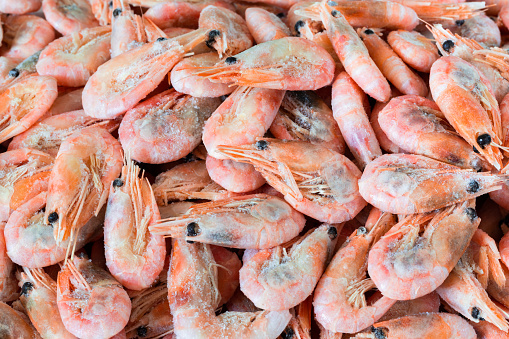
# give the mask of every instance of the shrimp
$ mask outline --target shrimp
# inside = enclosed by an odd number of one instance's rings
[[[416,315],[422,313],[434,313],[439,312],[439,310],[441,303],[439,295],[435,292],[432,292],[426,295],[415,299],[402,301],[397,301],[378,321],[380,322],[398,318],[411,315]]]
[[[256,43],[261,43],[290,36],[291,34],[290,30],[280,18],[274,14],[260,8],[248,8],[245,13],[246,23]]]
[[[140,168],[127,158],[122,171],[121,177],[114,180],[111,187],[106,212],[104,226],[104,238],[106,261],[109,271],[122,285],[131,290],[139,290],[150,287],[162,270],[166,253],[165,241],[162,236],[148,233],[148,227],[161,218],[150,184],[147,179],[143,177],[139,178]]]
[[[475,322],[470,321],[469,323],[474,329],[477,335],[477,339],[509,339],[509,334],[502,331],[497,327],[489,322],[485,321]]]
[[[96,69],[110,58],[110,48],[111,26],[104,26],[85,29],[65,36],[52,42],[42,51],[37,64],[37,72],[41,75],[46,75],[54,77],[57,81],[58,85],[62,86],[77,87],[84,86]]]
[[[10,81],[13,77],[14,73],[16,73],[15,71],[11,72],[16,66],[18,64],[16,60],[11,58],[0,56],[0,86]],[[1,26],[1,21],[0,23],[0,28]]]
[[[237,162],[230,160],[222,160],[216,159],[207,155],[206,162],[207,171],[212,180],[231,192],[240,193],[249,192],[259,188],[266,182],[262,175],[255,170],[254,166],[244,163]]]
[[[42,0],[42,9],[46,19],[56,30],[64,36],[72,33],[76,33],[86,28],[90,28],[98,26],[99,22],[96,20],[90,4],[87,0]]]
[[[145,31],[145,25],[141,16],[133,13],[129,6],[124,6],[124,4],[117,0],[113,5],[115,8],[113,11],[113,20],[111,30],[111,57],[113,58],[127,51],[142,45],[148,41],[147,35]],[[118,6],[122,4],[122,8]]]
[[[460,135],[471,145],[476,148],[485,159],[497,169],[501,168],[502,155],[496,145],[501,145],[502,132],[499,107],[488,80],[471,64],[457,57],[447,56],[439,59],[432,66],[430,74],[430,87],[433,98],[449,122]]]
[[[358,29],[359,35],[364,43],[369,52],[371,57],[382,73],[401,93],[406,94],[420,95],[424,97],[428,94],[428,90],[427,86],[420,76],[414,73],[392,49],[389,45],[382,40],[372,29]]]
[[[8,256],[6,246],[6,241],[4,235],[5,222],[0,222],[0,301],[6,302],[11,301],[17,299],[18,295],[17,281],[15,274],[15,267],[10,257]]]
[[[160,223],[149,227],[150,233],[233,248],[254,249],[265,249],[280,245],[292,239],[300,233],[304,227],[305,219],[303,215],[293,209],[280,198],[263,194],[247,195],[193,205],[183,216],[160,220]]]
[[[454,339],[458,338],[467,339],[473,339],[477,338],[476,334],[472,326],[468,322],[457,315],[446,313],[424,313],[418,315],[408,316],[377,323],[367,330],[352,337],[352,339],[378,339],[382,338],[399,339],[415,338],[428,339],[436,338],[445,339]]]
[[[84,110],[78,110],[49,117],[40,121],[32,126],[26,131],[13,138],[8,147],[8,151],[21,148],[27,148],[36,149],[49,154],[54,157],[56,157],[61,144],[64,140],[75,132],[91,126],[102,127],[111,133],[118,128],[119,120],[102,120],[91,118],[84,114]]]
[[[54,338],[71,339],[77,338],[67,331],[61,319],[57,304],[57,288],[56,283],[49,275],[45,273],[43,269],[29,269],[23,266],[23,271],[20,275],[20,280],[19,284],[21,288],[21,293],[20,300],[32,323],[42,337],[48,339]]]
[[[475,200],[471,200],[429,213],[405,217],[374,245],[369,254],[368,265],[368,271],[372,280],[383,295],[398,300],[410,300],[426,295],[442,284],[452,270],[467,247],[480,221],[475,211]],[[450,236],[451,232],[455,234],[454,238]]]
[[[387,41],[395,53],[408,65],[418,71],[429,73],[432,65],[439,57],[437,49],[432,41],[428,39],[418,32],[414,31],[409,32],[403,30],[391,31],[387,36]]]
[[[363,168],[371,161],[382,155],[381,149],[375,134],[371,126],[363,104],[367,99],[365,94],[348,74],[347,72],[342,72],[335,78],[332,88],[332,111],[337,124],[338,124],[345,141],[360,167]]]
[[[244,263],[240,271],[240,287],[243,293],[259,308],[272,311],[286,310],[299,304],[311,295],[325,268],[327,259],[331,256],[337,239],[338,232],[334,226],[325,224],[310,232],[293,245],[287,255],[285,248],[281,247],[260,251]]]
[[[6,0],[0,0],[0,13],[16,14],[18,15],[30,13],[32,12],[36,12],[40,9],[42,0],[22,0],[18,1]]]
[[[286,91],[241,86],[236,89],[214,112],[204,124],[202,139],[209,155],[217,159],[226,159],[228,158],[217,151],[219,145],[234,146],[246,144],[255,142],[258,137],[262,137],[269,128],[273,121],[277,113]]]
[[[48,225],[53,225],[55,239],[58,244],[70,237],[73,241],[79,228],[94,215],[97,215],[107,199],[111,182],[119,175],[122,165],[122,150],[119,142],[104,129],[96,127],[89,127],[73,134],[62,142],[49,181],[46,207],[44,217]]]
[[[113,1],[109,0],[88,0],[91,8],[92,13],[101,26],[105,26],[111,24],[113,8]],[[122,1],[122,5],[126,3],[125,1]]]
[[[411,153],[422,155],[453,165],[463,168],[471,168],[475,170],[481,170],[483,164],[481,158],[473,151],[472,147],[447,126],[444,115],[433,101],[414,95],[394,97],[385,108],[379,114],[378,121],[385,134],[393,142],[399,147],[404,148]]]
[[[357,34],[341,13],[337,10],[333,10],[326,4],[322,2],[321,7],[320,15],[329,37],[340,60],[346,71],[360,88],[367,94],[379,101],[386,102],[390,97],[391,90],[390,86],[385,78],[369,55],[368,51]]]
[[[499,29],[496,23],[483,13],[477,15],[463,21],[459,23],[461,23],[458,28],[460,35],[466,38],[475,40],[480,43],[484,46],[489,47],[496,47],[500,46],[501,42],[501,34]]]
[[[7,17],[3,22],[3,43],[0,52],[1,56],[12,58],[20,61],[29,57],[46,46],[55,39],[55,33],[53,27],[45,20],[39,17],[32,15],[13,15]]]
[[[381,127],[379,123],[378,117],[381,112],[390,101],[387,103],[376,102],[375,106],[374,106],[370,116],[370,122],[377,139],[380,145],[381,149],[389,153],[409,153],[401,148],[390,140],[385,133]]]
[[[220,98],[194,98],[171,89],[155,96],[137,105],[126,113],[119,127],[119,139],[125,151],[129,153],[132,158],[138,161],[157,164],[174,161],[183,157],[193,150],[200,142],[204,123],[220,104]]]
[[[478,15],[482,15],[487,8],[485,7],[483,2],[453,3],[438,3],[418,1],[406,1],[398,0],[396,1],[414,10],[419,18],[421,20],[428,23],[441,22],[447,21],[452,22],[452,21],[459,22],[472,18]]]
[[[270,131],[277,139],[308,141],[312,143],[321,144],[336,152],[343,154],[345,151],[345,143],[338,125],[334,119],[333,112],[325,102],[313,91],[287,91],[284,97],[278,112],[270,127]]]
[[[82,102],[82,94],[83,88],[80,88],[64,94],[62,94],[57,97],[48,111],[45,115],[47,117],[51,116],[83,109]]]
[[[104,338],[108,338],[121,331],[128,322],[131,309],[131,302],[127,293],[117,281],[107,272],[101,269],[85,258],[79,258],[75,256],[64,265],[58,274],[57,285],[57,303],[62,321],[69,332],[81,338]]]
[[[214,65],[220,61],[219,55],[215,52],[198,54],[182,60],[171,70],[170,77],[170,83],[176,91],[182,93],[190,95],[194,97],[218,97],[232,93],[236,87],[228,84],[218,83],[211,82],[209,79],[194,75],[192,69],[195,67],[209,67]]]
[[[228,83],[235,85],[284,90],[314,90],[329,85],[333,80],[335,64],[328,52],[321,47],[305,39],[294,37],[287,37],[258,44],[239,54],[227,58],[211,67],[200,67],[195,74],[209,79],[213,82]]]
[[[316,286],[313,303],[316,320],[326,329],[333,332],[354,333],[359,331],[376,322],[396,301],[384,296],[371,304],[367,304],[364,294],[375,287],[372,280],[366,277],[368,253],[377,240],[394,225],[394,220],[387,218],[376,223],[369,233],[366,228],[361,226],[350,236],[333,258]]]
[[[212,337],[225,338],[277,338],[283,331],[290,320],[291,316],[288,310],[280,311],[238,312],[227,312],[216,316],[212,306],[219,297],[217,289],[217,265],[207,244],[189,244],[182,240],[175,240],[172,247],[172,257],[168,277],[168,297],[174,324],[174,333],[180,338],[208,338]]]
[[[0,301],[0,315],[1,333],[4,338],[15,338],[32,339],[36,339],[40,338],[38,334],[22,316],[21,314],[5,303]]]

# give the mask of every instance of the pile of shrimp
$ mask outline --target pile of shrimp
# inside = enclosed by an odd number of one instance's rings
[[[466,2],[459,0],[403,1],[331,0],[0,0],[0,338],[109,338],[194,339],[198,338],[259,339],[351,338],[386,339],[411,338],[509,338],[509,1]]]

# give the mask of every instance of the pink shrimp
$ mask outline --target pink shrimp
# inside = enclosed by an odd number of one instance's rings
[[[110,0],[88,0],[91,8],[92,13],[101,26],[105,26],[111,24],[113,8],[113,2]],[[122,1],[123,5],[127,1]]]
[[[0,222],[0,301],[6,302],[11,301],[16,299],[18,295],[17,290],[17,286],[15,272],[15,267],[11,259],[7,254],[6,241],[4,235],[5,222]]]
[[[6,0],[0,0],[0,13],[16,14],[18,15],[30,13],[32,12],[36,12],[40,9],[42,0],[22,0],[18,1]]]
[[[477,335],[477,339],[509,339],[509,334],[499,329],[494,325],[489,322],[481,321],[476,323],[471,321],[469,323],[474,329]]]
[[[0,322],[2,325],[2,335],[6,338],[11,338],[36,339],[40,338],[37,332],[29,323],[28,318],[26,322],[24,318],[21,313],[15,310],[10,306],[3,302],[0,302]]]
[[[177,160],[188,154],[200,143],[204,123],[217,108],[220,104],[220,98],[195,98],[170,89],[159,94],[137,105],[126,113],[119,128],[119,139],[125,151],[129,153],[131,158],[142,162],[158,164]]]
[[[57,304],[63,324],[69,332],[81,338],[96,338],[99,332],[104,339],[112,336],[121,331],[128,322],[131,309],[131,302],[127,293],[117,281],[107,272],[94,265],[91,261],[84,258],[75,257],[67,262],[58,274],[57,285]]]
[[[57,97],[48,111],[45,115],[45,117],[48,117],[78,110],[82,110],[83,106],[82,105],[82,94],[83,88],[80,88],[73,91],[67,93],[61,94]]]
[[[415,31],[408,32],[408,31],[399,30],[390,32],[387,37],[387,41],[396,54],[407,64],[416,70],[422,72],[429,72],[433,63],[439,58],[438,52],[433,42],[425,37],[421,34]]]
[[[366,96],[355,82],[345,71],[338,75],[333,84],[332,91],[332,107],[334,118],[338,124],[345,141],[361,168],[364,168],[369,162],[382,155],[381,149],[374,132],[371,126],[363,104],[367,100]]]
[[[142,17],[134,13],[129,6],[125,6],[119,1],[115,1],[113,4],[114,9],[112,13],[113,17],[111,29],[111,57],[113,58],[129,50],[140,46],[147,42],[147,35],[145,31],[145,26]]]
[[[245,13],[246,23],[256,43],[261,43],[290,36],[291,34],[289,29],[281,19],[274,14],[260,8],[248,8]]]
[[[378,119],[379,115],[388,103],[377,102],[373,108],[370,117],[370,122],[377,139],[380,145],[381,149],[389,153],[408,153],[390,140],[385,133],[381,127]]]
[[[439,312],[441,301],[439,296],[436,292],[432,292],[426,295],[415,299],[402,301],[397,301],[379,320],[380,322],[398,318],[411,315],[415,315],[423,313],[434,313]]]
[[[480,14],[472,17],[472,18],[464,20],[464,22],[459,26],[458,30],[460,35],[466,38],[475,40],[483,45],[487,47],[496,47],[500,46],[501,42],[501,34],[499,29],[496,23],[483,13]]]
[[[87,0],[43,0],[42,5],[42,9],[45,16],[49,23],[59,32],[63,35],[65,35],[78,32],[86,28],[98,27],[99,23],[95,18],[92,8]]]
[[[229,191],[239,193],[249,192],[259,188],[266,182],[262,175],[254,169],[253,165],[233,161],[228,159],[224,160],[216,159],[207,155],[206,162],[207,171],[212,180]]]

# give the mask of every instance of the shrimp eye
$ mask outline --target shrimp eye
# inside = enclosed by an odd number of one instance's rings
[[[19,70],[15,68],[13,68],[13,69],[9,71],[9,76],[15,78],[19,76],[20,74]]]
[[[192,222],[188,224],[186,230],[186,236],[193,237],[194,237],[200,234],[200,230],[199,226],[196,222]]]
[[[334,1],[328,1],[328,2],[327,4],[332,7],[337,6],[338,6],[338,3]]]
[[[32,290],[33,286],[34,285],[30,282],[25,282],[22,286],[21,291],[21,295],[27,295],[30,290]]]
[[[298,36],[300,36],[300,28],[301,28],[305,25],[304,21],[300,20],[296,22],[294,26],[295,31],[296,31]]]
[[[57,221],[59,217],[57,212],[53,212],[51,213],[50,213],[48,217],[48,221],[49,223],[53,223]]]
[[[158,42],[168,40],[168,38],[164,37],[159,37],[157,40]]]
[[[480,154],[479,153],[479,152],[475,146],[473,146],[473,149],[474,153]]]
[[[215,39],[221,35],[221,32],[218,30],[211,30],[208,34],[208,40],[206,41],[206,45],[210,48],[212,48],[212,44],[216,43],[215,42]]]
[[[333,10],[332,12],[331,10],[331,15],[334,17],[338,17],[339,15],[339,11],[335,10]]]
[[[455,23],[457,26],[462,26],[465,22],[465,20],[456,20]]]
[[[454,46],[454,42],[451,40],[446,40],[442,45],[443,49],[447,52],[449,52]]]
[[[286,15],[285,14],[281,12],[276,14],[278,16],[276,17],[282,18]]]
[[[366,34],[371,35],[369,34],[374,34],[374,31],[370,29],[367,29],[363,32]]]
[[[472,309],[471,314],[472,318],[479,320],[483,320],[485,319],[480,316],[481,312],[478,308],[474,306]]]
[[[281,334],[281,338],[284,339],[292,339],[295,335],[295,333],[293,329],[289,327],[286,327],[284,331]]]
[[[146,326],[141,326],[139,327],[138,327],[136,331],[138,336],[141,337],[146,337],[148,332],[148,330]]]
[[[119,178],[115,178],[117,179],[114,179],[113,183],[113,187],[122,187],[124,184],[123,180]]]
[[[236,63],[237,61],[238,60],[234,57],[227,57],[225,60],[225,62],[227,65],[231,65]]]
[[[260,140],[255,143],[255,147],[259,150],[266,150],[268,147],[268,142],[265,140]]]
[[[123,11],[119,8],[117,8],[113,11],[112,15],[113,13],[113,17],[115,17],[119,16],[122,12]]]
[[[488,134],[483,134],[479,136],[478,135],[476,142],[477,140],[477,142],[481,148],[482,149],[483,149],[488,145],[491,143],[491,136]]]
[[[357,235],[361,235],[366,234],[368,233],[367,229],[363,226],[362,226],[358,228],[357,231]]]
[[[338,234],[336,228],[332,226],[330,226],[327,231],[327,232],[329,236],[331,240],[332,238],[332,240],[336,238]]]
[[[467,192],[472,194],[478,192],[480,190],[480,186],[478,182],[475,180],[473,180],[469,182],[467,188]]]
[[[109,8],[111,9],[113,6],[113,1],[110,1],[108,4]]]
[[[475,209],[471,208],[467,208],[466,211],[467,216],[469,217],[470,221],[474,221],[477,217],[477,213],[476,213]]]
[[[385,332],[385,328],[375,328],[373,325],[371,328],[371,332],[373,333],[375,338],[378,339],[386,339],[387,337]]]

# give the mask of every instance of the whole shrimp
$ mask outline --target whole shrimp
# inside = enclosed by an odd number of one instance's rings
[[[475,211],[475,200],[469,200],[444,209],[425,214],[412,215],[405,217],[375,244],[369,253],[368,270],[371,278],[383,295],[398,300],[406,300],[418,298],[431,292],[443,283],[467,247],[480,221]],[[450,235],[451,231],[456,235],[453,239]]]
[[[432,65],[439,57],[437,49],[434,43],[418,32],[412,31],[397,30],[390,32],[387,36],[387,41],[396,54],[408,65],[418,71],[429,73]]]
[[[99,25],[99,23],[95,18],[94,14],[88,0],[42,0],[42,10],[46,19],[55,29],[63,35],[74,33],[81,31],[82,29],[95,27]]]
[[[371,304],[366,303],[365,293],[374,288],[374,283],[370,278],[366,277],[368,253],[377,240],[394,225],[395,221],[393,217],[379,220],[369,232],[363,226],[357,229],[347,240],[336,254],[320,279],[314,293],[313,305],[316,318],[320,325],[331,332],[355,333],[375,323],[396,301],[384,296]]]
[[[200,242],[235,248],[265,249],[280,245],[297,236],[304,227],[305,219],[303,215],[293,209],[280,198],[263,194],[247,195],[193,205],[184,215],[163,220],[158,224],[148,227],[151,233]]]
[[[258,307],[265,310],[277,311],[286,310],[298,305],[311,295],[326,266],[327,259],[331,256],[336,243],[338,233],[335,225],[322,225],[306,235],[291,247],[288,253],[284,247],[278,247],[268,250],[261,250],[244,263],[240,271],[240,287],[243,293]]]
[[[359,194],[357,182],[361,174],[357,167],[346,157],[322,145],[299,141],[283,141],[275,139],[262,139],[253,144],[236,147],[226,146],[217,147],[219,152],[235,161],[250,163],[262,174],[269,184],[284,195],[285,199],[297,210],[322,222],[339,223],[352,219],[366,204]]]
[[[69,332],[80,338],[108,338],[120,332],[128,322],[131,309],[131,302],[127,293],[117,281],[107,272],[94,265],[90,260],[76,256],[64,265],[58,274],[57,285],[57,304],[63,324]]]

